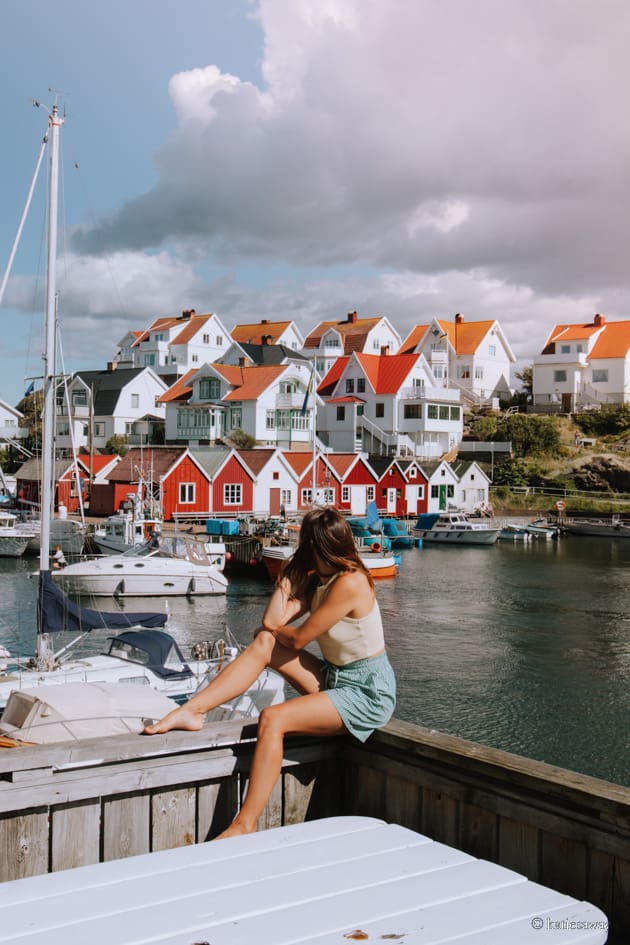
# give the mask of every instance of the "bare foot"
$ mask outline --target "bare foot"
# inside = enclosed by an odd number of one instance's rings
[[[153,735],[165,733],[173,729],[193,731],[201,730],[203,726],[205,713],[199,713],[184,704],[166,715],[164,718],[150,725],[145,726],[143,734]]]
[[[216,840],[224,839],[235,836],[247,835],[254,832],[255,828],[250,828],[237,821],[235,821],[223,832],[213,839]]]

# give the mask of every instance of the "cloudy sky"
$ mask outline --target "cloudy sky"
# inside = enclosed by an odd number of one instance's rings
[[[67,116],[63,130],[58,299],[65,370],[105,366],[126,330],[144,328],[154,317],[190,309],[216,312],[227,327],[262,318],[294,319],[304,333],[322,318],[344,318],[347,312],[387,315],[401,334],[430,317],[498,318],[522,366],[537,354],[554,322],[589,321],[597,311],[612,319],[629,319],[630,110],[627,105],[630,6],[623,0],[278,0],[54,0],[23,0],[4,4],[0,51],[3,109],[0,271],[6,267],[46,126],[47,109],[32,108],[32,98],[51,105],[57,89]],[[42,173],[1,309],[0,400],[17,404],[31,375],[41,374],[41,351],[45,177]]]

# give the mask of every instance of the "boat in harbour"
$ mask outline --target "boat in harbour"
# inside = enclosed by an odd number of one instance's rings
[[[500,530],[499,537],[499,541],[527,542],[532,540],[532,535],[527,526],[512,522],[507,522]]]
[[[223,572],[225,561],[225,550],[214,557],[208,555],[207,543],[192,536],[161,536],[158,547],[145,544],[132,547],[122,554],[104,556],[74,563],[54,573],[54,579],[66,593],[79,596],[150,597],[175,596],[202,596],[226,594],[228,581]]]
[[[357,546],[361,560],[374,579],[395,577],[398,571],[400,560],[399,556],[390,550],[383,549],[377,540],[364,547]],[[290,559],[295,550],[295,544],[263,546],[261,554],[263,562],[270,578],[275,581],[284,563]]]
[[[630,539],[630,522],[621,520],[620,515],[614,515],[609,519],[566,519],[561,526],[562,532],[571,535],[579,536],[606,537],[618,539]]]
[[[495,544],[501,531],[500,527],[484,521],[471,521],[461,509],[451,509],[440,512],[420,514],[415,524],[411,529],[411,535],[425,542],[437,542],[450,545],[483,545],[487,546]]]
[[[17,516],[10,512],[4,510],[0,512],[0,557],[20,557],[25,554],[28,544],[28,537],[21,533],[17,526]]]

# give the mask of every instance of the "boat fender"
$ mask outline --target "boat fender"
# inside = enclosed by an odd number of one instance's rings
[[[188,587],[187,594],[194,594],[196,589],[195,580],[194,578],[191,578]]]
[[[374,542],[370,547],[370,551],[377,553],[381,551],[381,546],[379,542]]]
[[[114,592],[113,596],[116,596],[123,595],[125,590],[125,584],[124,580],[121,580],[114,590]]]

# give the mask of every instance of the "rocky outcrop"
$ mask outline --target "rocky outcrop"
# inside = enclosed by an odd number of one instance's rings
[[[630,462],[611,457],[597,457],[591,459],[572,471],[572,478],[577,489],[588,491],[599,491],[630,492]]]

